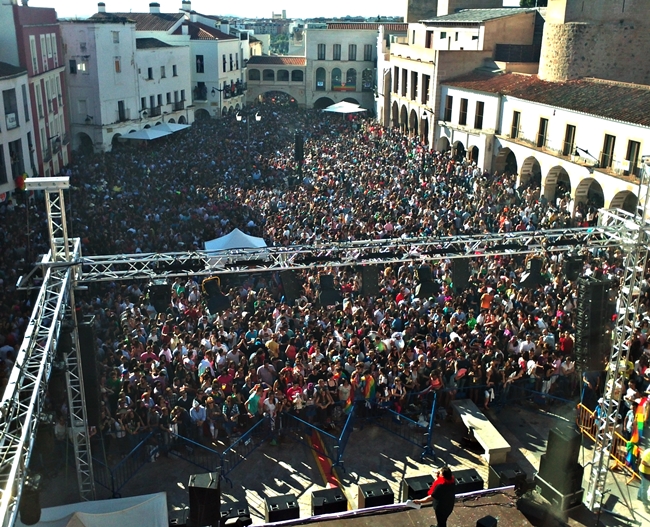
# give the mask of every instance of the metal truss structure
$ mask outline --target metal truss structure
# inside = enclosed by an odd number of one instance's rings
[[[618,321],[610,361],[615,366],[609,371],[604,408],[609,416],[605,432],[598,437],[589,485],[587,503],[591,509],[596,508],[604,492],[607,462],[611,450],[613,433],[618,423],[617,409],[623,372],[620,362],[628,357],[629,343],[639,302],[639,288],[647,262],[650,225],[623,211],[601,211],[602,222],[595,228],[487,234],[436,239],[419,238],[323,243],[306,246],[272,247],[252,250],[204,251],[162,254],[146,254],[82,257],[80,239],[69,240],[67,234],[63,190],[69,186],[68,178],[40,178],[26,180],[27,190],[45,190],[51,242],[50,252],[39,262],[45,277],[0,408],[0,516],[3,526],[13,525],[34,441],[41,408],[63,321],[67,318],[72,329],[72,348],[66,357],[68,392],[80,494],[83,499],[94,498],[94,485],[81,370],[77,328],[74,312],[74,285],[81,283],[123,280],[150,280],[192,275],[209,275],[304,269],[316,267],[370,265],[403,262],[424,262],[442,258],[471,258],[538,253],[559,253],[582,248],[596,249],[621,248],[626,251],[626,273],[621,295]]]

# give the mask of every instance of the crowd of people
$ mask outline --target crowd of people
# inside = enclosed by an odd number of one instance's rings
[[[299,295],[289,303],[279,274],[259,272],[221,277],[221,291],[228,296],[229,308],[214,313],[207,310],[201,275],[175,279],[162,306],[147,295],[147,282],[92,283],[88,292],[77,294],[77,315],[93,315],[98,347],[102,409],[97,436],[127,452],[146,431],[154,431],[165,446],[175,434],[208,443],[226,441],[267,414],[275,430],[282,425],[277,416],[289,411],[321,427],[334,427],[357,401],[389,406],[399,413],[425,409],[437,392],[438,407],[445,408],[458,392],[465,392],[485,410],[516,385],[570,399],[583,389],[575,370],[576,286],[562,271],[563,255],[537,254],[542,266],[537,284],[520,285],[527,259],[516,255],[472,258],[467,281],[459,284],[445,255],[376,266],[379,295],[364,295],[361,267],[320,267],[298,272]],[[67,198],[72,235],[81,237],[84,255],[201,250],[205,242],[238,228],[275,246],[393,238],[424,238],[546,229],[595,223],[596,211],[588,202],[573,211],[570,198],[560,192],[552,201],[541,196],[538,180],[518,186],[516,174],[485,172],[466,159],[425,148],[419,139],[363,118],[327,114],[276,101],[253,109],[262,117],[248,128],[231,118],[195,122],[190,129],[144,145],[118,144],[109,154],[76,153],[69,169],[73,188]],[[7,372],[26,326],[33,297],[19,297],[12,287],[19,273],[48,243],[42,202],[24,196],[0,208],[7,227],[0,237],[3,269],[0,357]],[[650,294],[644,289],[631,359],[634,365],[630,378],[642,396],[650,380],[645,316],[650,305]],[[602,273],[617,282],[622,274],[622,254],[582,248],[583,274]],[[332,275],[341,299],[332,306],[319,302],[322,275]],[[416,295],[417,274],[427,266],[436,285],[429,295]],[[294,131],[303,131],[305,157],[300,167],[294,162]],[[66,411],[61,400],[56,411]]]

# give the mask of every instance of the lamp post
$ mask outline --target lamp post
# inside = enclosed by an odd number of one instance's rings
[[[216,94],[216,92],[219,92],[219,106],[220,118],[222,115],[223,110],[222,105],[222,94],[225,90],[227,88],[222,88],[212,87],[211,91],[211,95],[214,97]]]
[[[257,122],[261,121],[261,117],[257,111],[253,116],[252,112],[239,112],[235,115],[238,122],[242,122],[242,121],[246,122],[247,128],[247,150],[249,149],[250,141],[250,125],[251,117],[255,117],[254,118]]]

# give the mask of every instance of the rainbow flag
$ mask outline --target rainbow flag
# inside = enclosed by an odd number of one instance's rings
[[[348,415],[351,411],[353,407],[354,397],[354,389],[351,389],[348,397],[343,407],[343,412]]]
[[[364,377],[364,383],[363,390],[364,396],[366,400],[371,400],[375,398],[376,384],[374,379],[372,375],[366,374]]]
[[[636,466],[636,461],[639,457],[640,453],[639,444],[644,435],[644,428],[645,406],[647,402],[647,398],[644,396],[638,405],[634,416],[634,420],[631,437],[626,446],[627,453],[626,460],[626,464],[633,467]]]

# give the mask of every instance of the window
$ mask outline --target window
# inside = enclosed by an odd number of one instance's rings
[[[119,31],[111,31],[112,37],[112,42],[116,44],[120,42],[119,33]]]
[[[275,81],[275,71],[270,69],[266,69],[262,71],[263,80],[266,81]]]
[[[156,99],[154,95],[150,95],[149,98],[150,108],[155,108],[156,106]]]
[[[369,92],[373,92],[375,89],[375,79],[373,69],[369,68],[365,68],[362,73],[362,91]]]
[[[319,91],[324,91],[326,88],[326,72],[324,68],[318,68],[316,71],[316,90]]]
[[[416,31],[414,30],[412,30],[411,40],[411,44],[415,44]]]
[[[125,103],[124,100],[119,100],[118,103],[118,121],[123,122],[127,120]]]
[[[162,78],[166,78],[166,70],[165,66],[160,66],[160,77]]]
[[[172,100],[171,99],[171,92],[167,92],[166,95],[166,104],[171,104]]]
[[[249,80],[252,81],[259,81],[260,79],[260,71],[256,69],[253,69],[249,70]]]
[[[48,64],[47,57],[46,44],[45,39],[46,41],[45,35],[40,35],[41,56],[43,68],[44,72],[48,70]]]
[[[181,90],[180,91],[181,101],[185,101],[186,100],[185,97],[185,90],[183,89]]]
[[[334,90],[340,90],[341,88],[342,78],[341,79],[342,74],[340,69],[335,67],[332,71],[331,76],[331,89]]]
[[[428,48],[432,48],[433,33],[435,32],[431,31],[427,31],[425,37],[425,47]]]
[[[414,71],[411,72],[410,87],[410,100],[415,101],[416,101],[417,97],[418,83],[418,72]]]
[[[565,137],[562,151],[562,155],[567,156],[573,155],[575,148],[575,140],[576,126],[567,124],[565,132]]]
[[[441,32],[440,35],[440,39],[446,39],[447,35],[447,33],[445,32]]]
[[[172,73],[173,77],[174,77],[178,76],[177,69],[177,65],[173,65],[172,68]]]
[[[50,33],[52,52],[53,54],[54,66],[57,67],[59,66],[58,55],[57,43],[56,36],[53,32],[51,35]]]
[[[30,121],[29,108],[29,103],[27,93],[27,88],[25,84],[21,85],[22,91],[23,107],[24,111],[25,121],[28,122]]]
[[[4,107],[6,119],[6,129],[9,130],[17,127],[20,123],[18,117],[18,113],[16,96],[16,92],[14,88],[7,90],[3,90],[3,97]]]
[[[407,69],[402,68],[401,83],[401,96],[406,97],[407,93],[407,85],[408,73]]]
[[[235,57],[235,69],[238,70],[239,70],[239,54],[236,54]]]
[[[178,91],[174,91],[174,102],[179,102],[179,93]]]
[[[8,181],[8,177],[5,164],[4,155],[4,149],[0,147],[0,184],[6,184]]]
[[[521,112],[517,111],[514,111],[513,114],[511,126],[511,131],[510,136],[513,140],[514,139],[518,138],[520,127],[521,116]]]
[[[461,97],[460,103],[459,124],[460,125],[466,125],[467,123],[468,100],[469,99],[462,98]]]
[[[280,82],[288,82],[289,80],[289,74],[288,70],[278,70],[277,75],[277,81]]]
[[[81,72],[83,74],[89,74],[89,72],[87,66],[87,62],[86,62],[83,60],[77,64],[77,70]]]
[[[394,66],[393,71],[393,91],[394,93],[398,93],[399,89],[399,68],[396,66]]]
[[[223,72],[226,72],[227,70],[227,63],[226,56],[224,53],[222,56],[222,68]]]
[[[40,82],[38,82],[34,84],[35,92],[35,96],[37,104],[38,111],[38,115],[39,119],[44,117],[44,112],[43,114],[42,94]]]
[[[333,47],[333,60],[341,60],[341,45],[339,44],[334,44]]]
[[[291,73],[291,81],[294,82],[304,82],[304,76],[303,71],[299,70],[293,70]]]
[[[147,107],[147,102],[146,97],[141,97],[141,110],[145,110]]]
[[[351,91],[356,91],[357,73],[356,69],[351,68],[347,70],[346,75],[344,89]]]
[[[426,105],[428,103],[429,97],[430,84],[431,80],[431,76],[429,75],[423,75],[422,80],[423,78],[423,84],[421,94],[421,103]]]
[[[45,39],[47,56],[48,58],[52,58],[52,51],[50,35],[45,35]]]
[[[446,96],[444,114],[443,120],[446,122],[451,122],[452,117],[453,103],[453,97],[448,95]]]
[[[459,32],[455,32],[455,39],[453,40],[458,41],[459,39]]]
[[[153,69],[152,67],[148,67],[147,72],[147,79],[149,80],[153,80]]]
[[[114,57],[114,61],[115,73],[121,73],[121,61],[120,57]]]
[[[640,148],[640,142],[629,140],[628,145],[626,156],[626,160],[629,161],[629,165],[628,169],[624,171],[625,175],[633,174],[639,176],[639,171],[637,167],[639,158]]]
[[[36,47],[36,40],[34,35],[30,35],[29,39],[30,45],[30,50],[32,69],[34,74],[37,74],[39,71],[38,67],[38,63]]]
[[[326,58],[326,45],[324,44],[318,44],[317,49],[317,59],[320,60],[325,60]]]
[[[364,46],[364,61],[372,61],[373,59],[373,47],[371,44],[367,44],[365,45]]]
[[[612,166],[615,143],[616,137],[608,134],[605,134],[605,138],[601,155],[600,168],[609,168]]]
[[[546,146],[547,139],[548,125],[549,120],[545,118],[540,118],[536,147],[542,147],[542,148]]]
[[[196,55],[196,73],[204,73],[204,59],[203,55]]]
[[[70,61],[69,59],[69,64],[70,74],[76,74],[77,72],[77,64],[76,60],[72,59]]]
[[[158,94],[157,97],[157,106],[162,106],[163,102],[163,99],[162,94]]]
[[[355,44],[350,44],[348,48],[348,60],[351,61],[356,61],[357,59],[357,45]]]
[[[475,123],[474,128],[480,130],[483,128],[484,106],[484,102],[480,101],[477,101],[476,106]]]
[[[233,71],[234,67],[234,63],[233,56],[231,53],[229,56],[230,71]]]

